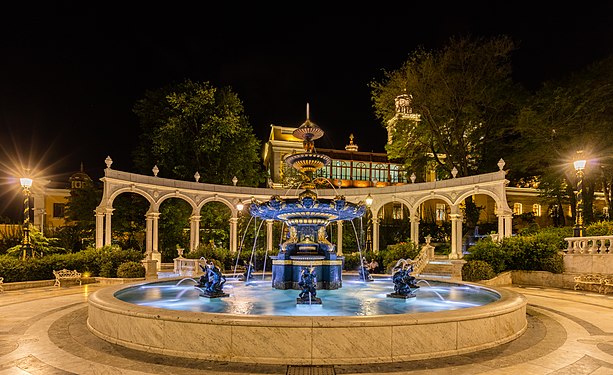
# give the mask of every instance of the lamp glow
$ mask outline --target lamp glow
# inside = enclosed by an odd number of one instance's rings
[[[576,171],[579,171],[584,169],[587,161],[583,159],[584,160],[578,160],[574,161],[574,167]]]
[[[365,200],[367,206],[371,206],[373,202],[373,199],[371,195],[369,193]]]
[[[237,210],[242,211],[244,207],[244,204],[243,203],[239,201],[236,205]]]
[[[31,178],[23,177],[24,178],[20,178],[20,182],[22,187],[25,188],[30,188],[32,185],[33,181]]]
[[[31,178],[25,177],[20,178],[20,183],[23,189],[24,198],[23,205],[23,232],[22,247],[22,259],[25,260],[28,254],[28,253],[32,253],[32,249],[30,235],[30,189],[32,185],[33,181]]]
[[[574,237],[583,237],[585,233],[584,224],[583,211],[584,207],[583,196],[583,181],[584,173],[583,171],[586,166],[586,159],[579,159],[575,161],[574,160],[573,164],[576,171],[576,209],[574,233]],[[582,150],[576,153],[581,154]]]

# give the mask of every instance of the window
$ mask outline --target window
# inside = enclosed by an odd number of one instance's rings
[[[513,214],[517,215],[521,215],[523,212],[523,207],[521,203],[514,203],[513,208]]]
[[[393,205],[392,214],[392,218],[395,220],[402,220],[403,218],[403,208],[402,204],[395,204]]]
[[[54,203],[53,206],[53,217],[56,218],[63,218],[64,216],[64,214],[65,204],[61,203]]]
[[[542,209],[540,204],[533,204],[532,211],[535,217],[538,216],[540,217],[541,215],[541,209]]]
[[[604,206],[602,212],[604,217],[608,218],[609,216],[609,208],[606,206]]]
[[[446,217],[446,206],[445,204],[437,203],[436,206],[436,220],[439,221],[444,221]]]
[[[370,180],[369,166],[362,162],[358,162],[356,164],[354,161],[353,170],[353,179],[356,180],[366,181]]]

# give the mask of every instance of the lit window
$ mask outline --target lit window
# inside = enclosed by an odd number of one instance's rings
[[[569,205],[568,208],[568,216],[572,217],[573,215],[572,209],[572,205]]]
[[[536,216],[541,216],[541,205],[539,204],[533,204],[532,211],[535,217]]]
[[[444,221],[446,217],[446,205],[444,204],[437,203],[436,206],[436,220],[439,221]]]
[[[62,203],[54,203],[53,206],[53,217],[56,218],[63,218],[64,216],[64,211],[65,205]]]
[[[403,218],[403,208],[402,204],[394,204],[392,212],[392,218],[396,220],[402,220]]]
[[[514,203],[513,209],[513,213],[516,215],[521,215],[523,212],[523,207],[521,203]]]
[[[604,209],[602,210],[603,216],[608,217],[609,215],[609,208],[606,206],[602,208]]]

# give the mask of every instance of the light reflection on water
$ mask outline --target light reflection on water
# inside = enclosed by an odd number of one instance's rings
[[[280,290],[272,288],[270,280],[256,280],[245,282],[229,279],[224,286],[224,292],[231,296],[222,298],[208,298],[199,296],[199,291],[192,283],[181,280],[165,281],[127,288],[116,293],[117,298],[126,302],[152,307],[186,311],[248,315],[295,316],[366,316],[452,310],[483,305],[498,300],[500,295],[489,290],[471,286],[433,281],[429,281],[429,285],[422,284],[415,292],[416,298],[402,299],[386,297],[395,290],[391,278],[376,278],[375,281],[367,282],[351,279],[344,279],[342,288],[335,290],[317,290],[317,296],[323,300],[321,305],[300,305],[295,303],[300,290]]]

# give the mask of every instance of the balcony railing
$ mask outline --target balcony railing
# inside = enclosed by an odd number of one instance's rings
[[[568,242],[568,247],[565,252],[568,254],[612,254],[613,236],[588,236],[586,237],[569,237],[564,239]]]

